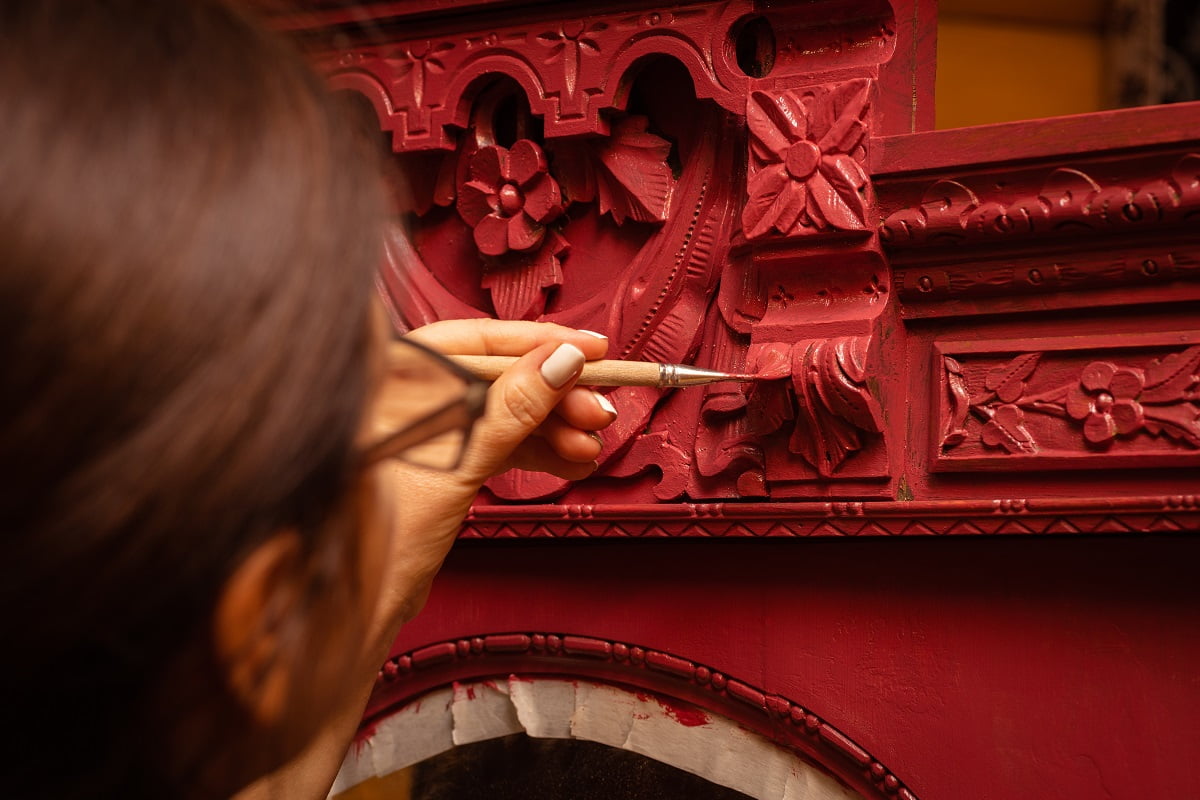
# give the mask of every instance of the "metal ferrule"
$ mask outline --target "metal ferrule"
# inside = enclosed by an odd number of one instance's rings
[[[701,385],[729,379],[731,375],[723,372],[676,364],[660,364],[660,386],[667,387],[681,387]]]

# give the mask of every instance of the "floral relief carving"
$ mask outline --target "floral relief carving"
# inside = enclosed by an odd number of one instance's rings
[[[778,93],[752,92],[747,105],[747,123],[750,135],[750,155],[747,186],[748,202],[742,213],[742,227],[748,239],[757,239],[774,232],[787,235],[837,230],[866,230],[870,183],[864,166],[870,81],[856,80],[829,87],[785,91]]]
[[[550,175],[545,154],[535,142],[523,139],[516,142],[510,150],[496,145],[482,147],[469,158],[468,179],[460,188],[456,207],[463,220],[474,228],[474,240],[481,254],[494,257],[503,256],[511,251],[527,252],[539,246],[545,237],[546,225],[557,217],[564,209],[559,183]]]
[[[546,227],[563,212],[564,204],[558,182],[550,175],[546,155],[537,143],[522,138],[509,149],[494,145],[482,147],[469,155],[465,182],[458,188],[456,206],[460,217],[473,228],[473,239],[484,261],[481,285],[489,290],[498,317],[510,319],[533,319],[542,311],[547,291],[562,284],[561,256],[570,247],[563,237]]]
[[[671,199],[677,180],[667,162],[672,144],[647,130],[648,120],[641,116],[627,116],[613,120],[611,136],[583,142],[566,141],[550,144],[553,161],[537,142],[521,138],[509,148],[493,145],[464,150],[459,157],[465,163],[457,190],[422,204],[422,209],[453,201],[461,219],[472,228],[472,237],[483,263],[482,286],[490,292],[497,316],[510,319],[534,319],[544,311],[547,292],[563,284],[562,259],[571,245],[555,224],[569,204],[598,202],[599,214],[609,214],[619,224],[629,220],[661,224],[668,219]]]
[[[982,392],[970,395],[962,364],[948,355],[942,358],[950,400],[950,412],[943,426],[941,448],[956,448],[968,440],[966,421],[970,413],[981,421],[980,440],[984,446],[1016,454],[1037,455],[1053,443],[1038,441],[1028,428],[1033,414],[1061,418],[1077,428],[1088,446],[1103,448],[1111,446],[1115,440],[1143,434],[1167,437],[1189,448],[1200,448],[1200,344],[1138,366],[1119,365],[1107,360],[1091,361],[1073,379],[1044,391],[1029,391],[1029,383],[1043,358],[1041,353],[1021,354],[987,372]]]

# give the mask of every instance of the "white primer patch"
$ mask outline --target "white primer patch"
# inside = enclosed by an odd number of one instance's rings
[[[349,752],[331,792],[332,797],[372,777],[382,777],[460,745],[524,732],[533,737],[588,740],[633,752],[676,767],[759,800],[862,800],[861,796],[778,745],[724,717],[705,711],[706,723],[686,726],[653,696],[637,694],[611,685],[560,679],[533,679],[510,676],[509,680],[462,683],[426,694],[381,722],[376,730]]]

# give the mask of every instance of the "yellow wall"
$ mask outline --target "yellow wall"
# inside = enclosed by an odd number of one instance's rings
[[[943,0],[939,11],[938,62],[935,91],[937,128],[948,128],[1100,110],[1104,104],[1103,83],[1104,43],[1101,31],[1103,10],[1101,0],[1041,0],[1040,5],[1032,0],[1010,0],[1010,4],[985,3],[974,0]]]

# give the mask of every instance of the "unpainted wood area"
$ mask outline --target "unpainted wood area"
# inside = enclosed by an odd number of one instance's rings
[[[663,798],[690,798],[696,800],[748,800],[748,796],[665,764],[630,752],[583,740],[532,738],[522,733],[509,736],[460,746],[410,768],[367,781],[339,795],[334,800],[567,800],[659,800]]]

